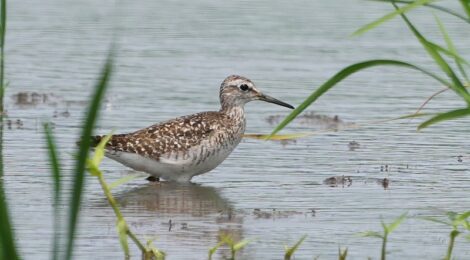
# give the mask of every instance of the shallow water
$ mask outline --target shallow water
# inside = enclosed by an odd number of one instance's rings
[[[411,61],[435,70],[429,59],[399,19],[356,39],[347,36],[358,27],[391,10],[389,6],[366,1],[194,1],[137,1],[115,5],[115,1],[46,1],[18,0],[10,2],[7,46],[6,71],[9,82],[6,102],[11,128],[5,131],[5,182],[18,240],[26,259],[48,259],[52,228],[51,181],[41,127],[42,122],[51,121],[60,146],[68,192],[74,147],[88,97],[114,35],[119,43],[115,74],[103,105],[97,133],[128,132],[167,119],[199,111],[218,109],[218,86],[226,76],[235,73],[249,77],[264,91],[296,106],[322,82],[348,64],[374,58],[390,58]],[[240,254],[240,259],[278,259],[282,257],[284,244],[292,244],[306,233],[308,237],[296,254],[296,259],[336,259],[338,247],[348,247],[350,259],[379,258],[380,240],[356,236],[359,231],[380,230],[380,219],[390,220],[405,212],[415,216],[440,216],[444,210],[465,211],[470,207],[470,189],[468,119],[444,123],[417,133],[416,127],[420,119],[388,123],[367,123],[411,113],[430,95],[442,87],[419,73],[394,68],[377,68],[354,75],[317,102],[310,110],[322,115],[335,116],[348,123],[367,124],[359,128],[323,133],[285,144],[246,139],[221,166],[209,173],[193,179],[194,185],[150,185],[141,178],[119,187],[115,192],[125,217],[140,238],[155,238],[155,245],[166,252],[170,259],[205,259],[209,248],[217,244],[219,234],[231,234],[238,239],[254,239]],[[97,180],[88,177],[83,203],[75,255],[77,259],[114,259],[122,256],[115,229],[115,216],[104,199]],[[389,259],[440,259],[445,253],[449,227],[410,218],[392,235],[389,245]],[[247,107],[249,133],[269,133],[274,126],[268,118],[289,113],[285,108],[263,103],[249,103]],[[468,25],[447,16],[441,15],[462,54],[470,51]],[[440,111],[464,105],[450,91],[430,102],[427,111]],[[431,15],[417,10],[411,18],[433,39],[440,39]],[[108,181],[117,180],[131,171],[117,163],[105,159],[103,166]],[[318,121],[300,120],[285,128],[284,133],[314,131],[323,128]],[[470,246],[459,237],[455,252],[456,259],[469,259]],[[332,187],[323,183],[326,178],[349,175],[353,183]],[[25,91],[48,95],[38,97],[33,105],[30,96],[19,100],[17,94]],[[217,258],[225,258],[229,252],[225,248],[217,253]],[[377,181],[385,178],[391,181],[386,189]],[[137,248],[132,247],[134,258],[138,258]]]

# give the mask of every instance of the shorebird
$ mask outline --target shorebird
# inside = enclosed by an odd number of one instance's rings
[[[293,109],[294,107],[277,99],[264,94],[258,89],[252,81],[244,77],[236,75],[230,75],[221,83],[219,96],[221,105],[220,111],[209,111],[181,117],[153,125],[131,133],[112,135],[105,147],[105,156],[112,159],[137,171],[142,171],[150,174],[149,180],[158,180],[162,178],[168,181],[189,182],[192,177],[205,173],[213,169],[223,162],[241,141],[246,127],[244,105],[250,101],[261,100]],[[96,146],[104,136],[92,136],[92,146]]]

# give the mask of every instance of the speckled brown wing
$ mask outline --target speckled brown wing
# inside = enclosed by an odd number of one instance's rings
[[[211,135],[216,130],[220,128],[221,122],[227,121],[224,115],[218,112],[205,112],[182,117],[154,125],[132,133],[113,135],[105,148],[110,150],[126,152],[139,154],[146,157],[159,160],[160,156],[170,152],[185,151],[189,150],[191,147],[196,146]],[[93,144],[97,144],[105,136],[95,136],[93,139]]]

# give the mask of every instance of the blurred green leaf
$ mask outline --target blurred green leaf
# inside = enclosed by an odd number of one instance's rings
[[[0,178],[0,229],[1,230],[0,235],[0,259],[10,259],[14,260],[19,259],[19,256],[16,247],[12,228],[8,211],[7,199],[6,198],[3,186],[3,179]],[[0,177],[3,173],[3,166],[2,168],[2,172],[0,172]]]
[[[151,240],[147,240],[147,249],[150,250],[153,257],[153,259],[151,258],[153,260],[164,260],[166,255],[165,252],[162,251],[157,248],[153,245],[153,241]]]
[[[119,186],[129,182],[137,178],[142,176],[142,174],[130,174],[132,175],[127,175],[115,181],[108,185],[109,189],[113,189]]]
[[[348,248],[347,248],[343,250],[340,249],[342,248],[338,248],[338,250],[339,260],[346,260],[348,252]]]
[[[437,0],[417,0],[408,4],[403,7],[397,9],[396,11],[389,13],[382,17],[372,22],[367,24],[355,31],[352,35],[355,36],[362,34],[367,31],[372,29],[385,22],[392,19],[396,16],[404,13],[429,3],[436,1]]]
[[[382,239],[385,237],[383,235],[377,232],[373,231],[365,231],[367,232],[363,232],[359,233],[360,236],[367,237],[374,237]]]
[[[234,251],[238,251],[245,247],[246,245],[252,241],[253,240],[246,239],[241,241],[233,245],[233,249]]]
[[[407,217],[407,213],[404,213],[392,222],[391,224],[387,225],[386,226],[386,232],[388,233],[392,233]]]
[[[466,18],[468,17],[463,16],[457,12],[452,10],[448,8],[443,7],[438,5],[430,4],[425,4],[422,6],[435,9],[456,17],[468,23],[470,23],[470,19]],[[382,2],[390,3],[394,2],[397,3],[410,4],[414,2],[415,1],[403,0],[371,0],[369,1]]]
[[[444,85],[450,87],[451,85],[450,83],[431,72],[411,64],[405,62],[393,60],[371,60],[362,62],[351,65],[343,69],[328,80],[322,85],[318,88],[288,115],[273,131],[270,136],[274,136],[278,132],[281,130],[302,112],[309,106],[338,83],[346,78],[352,74],[367,68],[377,66],[396,66],[408,68],[412,69],[417,70],[435,79],[440,82]]]
[[[16,260],[20,257],[17,251],[15,240],[14,231],[12,227],[11,220],[9,213],[7,200],[3,184],[4,165],[3,164],[3,133],[4,93],[6,84],[4,78],[4,58],[5,42],[7,23],[7,0],[1,0],[0,3],[0,125],[1,123],[0,130],[0,259]]]
[[[124,252],[126,257],[128,257],[130,256],[129,249],[127,233],[128,232],[128,228],[127,224],[124,219],[118,219],[117,222],[116,226],[119,237],[120,243],[122,248]]]
[[[441,21],[438,16],[435,15],[435,18],[442,35],[450,52],[451,56],[453,56],[455,63],[456,63],[459,70],[463,77],[468,81],[469,81],[467,74],[462,65],[462,63],[469,65],[469,63],[459,55],[457,50],[454,45],[452,40],[448,34],[445,28],[443,23]],[[433,47],[436,48],[436,46]]]
[[[61,185],[61,168],[59,160],[56,149],[56,145],[51,128],[47,123],[43,125],[46,138],[46,141],[49,153],[49,160],[52,170],[52,176],[54,183],[54,191],[53,195],[54,201],[53,205],[54,209],[54,231],[52,249],[52,259],[55,260],[59,258],[59,243],[60,221],[60,209],[59,205],[61,196],[60,197]]]
[[[207,259],[211,260],[212,258],[212,256],[219,248],[221,246],[226,243],[224,242],[226,241],[221,241],[217,243],[217,245],[210,249],[209,250],[209,258]]]
[[[455,53],[435,43],[431,42],[428,43],[434,48],[434,49],[447,56],[454,59],[457,62],[459,62],[459,64],[464,64],[468,66],[470,66],[470,63],[457,53]],[[462,69],[463,71],[463,68]]]
[[[112,72],[114,50],[112,47],[110,52],[103,68],[99,81],[94,89],[92,100],[87,110],[86,117],[82,127],[81,140],[78,152],[78,157],[76,161],[72,183],[72,195],[70,198],[69,207],[70,205],[67,233],[67,240],[64,259],[69,260],[72,258],[74,241],[77,223],[80,207],[85,177],[84,173],[91,142],[90,137],[92,134],[99,112],[100,105],[107,87],[108,86],[108,82]]]
[[[413,33],[423,46],[428,53],[434,60],[439,66],[443,72],[447,74],[447,76],[451,79],[453,83],[449,87],[452,89],[466,101],[469,106],[470,104],[470,95],[467,91],[462,83],[455,74],[451,67],[449,65],[436,50],[418,30],[414,26],[404,14],[400,14],[403,19]],[[398,6],[393,2],[394,7],[398,10]]]
[[[105,153],[105,147],[108,142],[112,136],[112,133],[110,133],[101,140],[100,141],[98,145],[96,146],[94,155],[92,160],[95,165],[98,166],[100,165],[104,157]]]
[[[307,235],[304,235],[291,247],[286,246],[285,255],[284,254],[284,259],[287,260],[291,259],[291,258],[295,252],[304,241],[307,237]]]
[[[434,218],[435,217],[420,217],[420,219],[421,219],[437,223],[446,225],[451,226],[452,224],[448,222]]]
[[[468,116],[470,115],[470,108],[463,108],[465,109],[460,109],[454,110],[447,112],[441,113],[422,123],[418,126],[418,130],[424,129],[425,128],[433,124],[447,120],[456,119],[461,117]]]
[[[470,1],[468,0],[459,0],[464,10],[468,17],[469,19],[470,17]]]
[[[294,134],[290,134],[276,135],[271,136],[268,134],[244,134],[243,137],[246,138],[250,138],[262,140],[274,140],[278,141],[287,140],[291,140],[300,138],[308,136],[309,136],[313,133],[298,133]]]

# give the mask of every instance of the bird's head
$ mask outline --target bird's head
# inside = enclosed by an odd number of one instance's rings
[[[264,94],[258,89],[252,81],[244,77],[236,75],[231,75],[226,78],[222,83],[220,89],[220,99],[223,109],[228,107],[241,106],[251,101],[257,100],[261,100],[267,102],[272,103],[289,108],[294,109],[294,107],[284,102]]]

